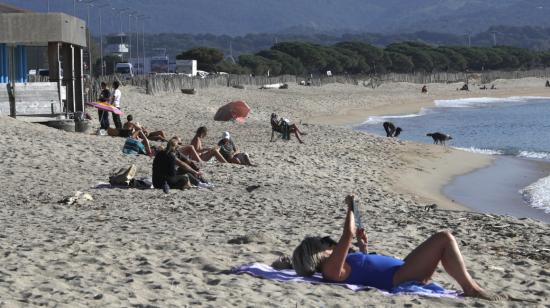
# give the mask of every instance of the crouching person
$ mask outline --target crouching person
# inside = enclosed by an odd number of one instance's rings
[[[177,170],[178,168],[189,171],[191,173],[196,176],[201,176],[202,174],[196,171],[184,162],[176,157],[176,153],[178,142],[176,139],[171,139],[167,144],[166,149],[158,152],[154,158],[152,170],[153,186],[158,189],[163,189],[167,193],[169,188],[178,189],[192,188],[192,184],[188,175],[186,174],[178,174]]]

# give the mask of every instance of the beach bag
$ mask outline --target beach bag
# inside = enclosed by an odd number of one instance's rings
[[[133,164],[130,166],[125,168],[121,168],[117,170],[115,168],[111,174],[109,178],[109,183],[114,186],[129,186],[131,181],[133,180],[135,176],[137,171],[137,167]]]
[[[127,138],[123,147],[122,152],[125,154],[133,155],[144,154],[146,153],[144,144],[139,140],[132,138]]]

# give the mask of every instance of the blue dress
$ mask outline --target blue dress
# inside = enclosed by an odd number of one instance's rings
[[[351,268],[351,274],[342,283],[361,285],[373,287],[384,290],[390,291],[393,287],[393,276],[404,264],[403,260],[388,256],[372,254],[356,253],[350,253],[346,258],[346,262]]]

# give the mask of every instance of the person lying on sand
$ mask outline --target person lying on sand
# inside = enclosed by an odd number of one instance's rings
[[[208,161],[214,157],[220,162],[227,163],[226,159],[221,155],[218,148],[203,148],[202,143],[203,138],[207,137],[207,128],[203,126],[197,129],[196,133],[191,142],[191,144],[198,155],[201,161]]]
[[[249,157],[247,153],[241,153],[236,146],[233,141],[229,132],[224,132],[222,135],[222,139],[218,142],[219,150],[220,154],[230,163],[252,166]]]
[[[428,283],[441,261],[446,272],[458,282],[462,288],[465,296],[474,297],[490,300],[501,300],[507,297],[489,293],[478,285],[470,275],[467,270],[456,240],[449,231],[437,232],[417,247],[403,260],[393,257],[368,253],[368,238],[362,229],[356,230],[355,219],[353,210],[354,196],[349,194],[345,199],[347,210],[343,232],[340,239],[337,243],[329,238],[311,237],[306,237],[294,251],[292,257],[292,265],[297,274],[303,276],[310,276],[317,272],[321,272],[324,278],[330,281],[341,283],[364,285],[388,291],[402,283],[412,281]],[[354,237],[358,239],[359,253],[349,253]]]
[[[272,128],[271,142],[274,138],[274,133],[277,132],[282,134],[283,130],[282,126],[284,122],[288,123],[288,120],[282,118],[279,120],[276,114],[272,112],[270,121]],[[301,135],[306,135],[306,133],[302,132],[297,126],[296,124],[287,124],[289,125],[290,133],[294,133],[296,137],[300,143],[304,143],[301,138]]]
[[[127,118],[127,122],[123,124],[123,129],[132,130],[142,130],[149,140],[158,141],[167,141],[165,132],[161,130],[158,131],[148,132],[146,128],[142,126],[138,123],[133,121],[133,116],[128,114]]]
[[[165,189],[166,193],[166,184],[169,188],[178,189],[192,188],[192,182],[189,175],[187,173],[197,178],[203,177],[201,171],[196,171],[189,165],[177,158],[176,153],[178,142],[177,138],[173,138],[168,141],[165,149],[157,153],[153,161],[152,174],[153,182],[153,186],[158,189]],[[177,169],[181,170],[178,175]]]

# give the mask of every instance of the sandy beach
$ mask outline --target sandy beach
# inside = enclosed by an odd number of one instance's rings
[[[499,90],[456,92],[457,84],[428,85],[429,95],[420,95],[419,84],[387,84],[375,89],[359,86],[336,84],[319,87],[290,86],[288,90],[271,90],[220,88],[200,89],[196,95],[172,94],[149,96],[140,88],[123,87],[122,109],[151,130],[160,129],[189,141],[198,126],[208,126],[207,145],[214,146],[224,130],[231,132],[237,145],[250,155],[257,168],[208,162],[204,167],[206,178],[216,185],[214,189],[171,190],[167,195],[158,190],[94,189],[95,183],[107,181],[110,170],[133,164],[138,165],[138,176],[150,176],[152,159],[146,156],[128,157],[120,152],[125,139],[87,134],[69,133],[0,116],[1,207],[0,284],[0,303],[8,307],[34,305],[79,307],[84,306],[188,307],[277,306],[335,307],[364,306],[465,306],[489,307],[550,305],[550,225],[535,220],[474,213],[442,196],[441,187],[453,177],[487,165],[492,161],[489,157],[431,145],[423,145],[354,131],[346,126],[365,121],[369,115],[414,112],[438,99],[487,96],[550,96],[543,79],[528,79],[494,82]],[[289,254],[305,235],[340,236],[345,210],[342,198],[352,191],[360,197],[372,251],[402,257],[437,230],[451,230],[457,237],[472,276],[489,290],[502,292],[530,302],[491,302],[475,299],[438,299],[410,296],[388,296],[374,290],[355,292],[336,286],[277,282],[228,273],[232,267],[251,262],[270,263],[282,254]],[[269,115],[273,112],[297,122],[308,133],[302,146],[295,140],[270,142]],[[213,115],[222,104],[237,99],[245,100],[253,109],[245,124],[213,121]],[[71,205],[57,202],[77,191],[88,192],[94,200]],[[440,268],[433,279],[451,290],[459,287]],[[424,206],[437,203],[439,210],[425,211]]]

